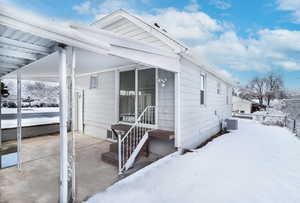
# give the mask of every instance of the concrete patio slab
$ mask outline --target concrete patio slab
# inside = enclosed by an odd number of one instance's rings
[[[58,202],[59,163],[59,136],[46,136],[24,139],[23,142],[23,160],[22,171],[18,171],[16,167],[13,167],[0,170],[0,202],[3,203],[49,203]],[[76,135],[76,150],[77,154],[76,163],[76,173],[78,193],[78,200],[81,201],[98,192],[104,190],[118,179],[118,175],[117,168],[101,161],[101,153],[108,151],[109,146],[109,142],[104,140],[84,135]]]

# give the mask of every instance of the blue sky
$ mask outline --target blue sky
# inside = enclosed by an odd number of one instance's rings
[[[243,85],[253,77],[259,75],[263,75],[271,71],[282,74],[287,88],[300,88],[300,0],[185,0],[96,0],[19,0],[3,0],[16,6],[53,19],[68,21],[78,21],[82,23],[90,23],[94,21],[98,18],[118,8],[124,8],[143,18],[149,22],[158,22],[163,27],[167,29],[170,34],[191,47],[205,63],[225,70],[227,74],[238,79]]]

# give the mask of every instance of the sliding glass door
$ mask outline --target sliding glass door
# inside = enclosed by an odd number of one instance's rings
[[[155,96],[156,98],[155,89],[156,84],[155,79],[155,69],[151,69],[144,69],[135,71],[135,70],[120,72],[120,88],[119,109],[120,121],[129,122],[134,122],[137,114],[137,118],[147,106],[155,106]],[[137,95],[137,110],[135,103]],[[135,82],[136,78],[136,72],[138,81],[137,83]]]

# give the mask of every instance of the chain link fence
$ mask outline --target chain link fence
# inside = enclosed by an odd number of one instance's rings
[[[291,118],[287,116],[281,115],[262,115],[244,114],[233,114],[233,117],[247,119],[252,119],[261,123],[265,125],[274,125],[288,128],[291,132],[295,133],[299,138],[300,136],[300,120],[296,120]]]
[[[283,116],[265,115],[255,115],[254,117],[253,115],[253,120],[259,121],[261,123],[267,125],[275,125],[288,128],[291,132],[295,133],[299,138],[300,136],[300,120],[296,120],[288,117],[289,116]]]

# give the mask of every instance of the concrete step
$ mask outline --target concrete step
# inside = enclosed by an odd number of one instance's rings
[[[109,164],[116,166],[118,166],[118,154],[113,152],[105,152],[107,153],[102,153],[101,156],[101,160]]]
[[[152,130],[148,133],[149,137],[154,138],[155,138],[163,140],[173,140],[175,137],[175,133],[172,131],[170,131],[157,129],[156,130]]]
[[[118,143],[111,143],[109,146],[109,151],[111,152],[118,153]]]

